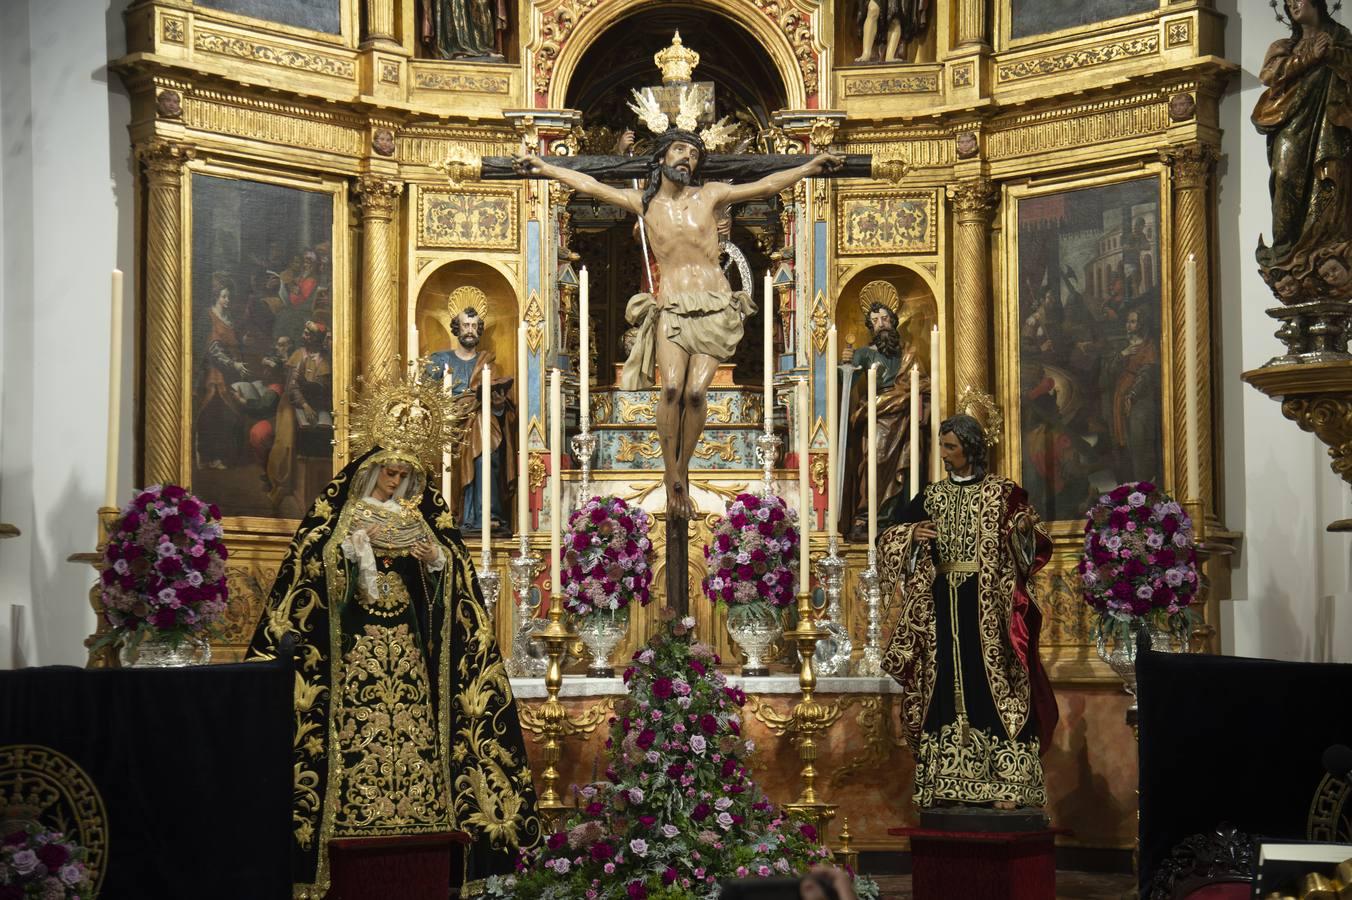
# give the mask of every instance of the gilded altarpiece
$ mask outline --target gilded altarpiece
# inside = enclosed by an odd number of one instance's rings
[[[824,329],[869,282],[890,278],[936,311],[942,339],[937,369],[945,413],[968,385],[998,397],[1007,425],[993,456],[999,473],[1027,478],[1029,402],[1022,394],[1038,353],[1020,355],[1025,274],[1031,305],[1053,276],[1049,261],[1039,281],[1020,257],[1022,203],[1107,189],[1143,196],[1102,203],[1097,223],[1056,226],[1081,296],[1097,270],[1080,257],[1115,232],[1131,244],[1139,293],[1144,251],[1151,251],[1153,332],[1160,360],[1157,436],[1141,444],[1165,486],[1179,490],[1184,448],[1198,447],[1202,485],[1190,502],[1207,548],[1207,620],[1217,623],[1216,600],[1228,596],[1230,534],[1218,509],[1212,340],[1216,302],[1211,291],[1212,173],[1219,136],[1217,105],[1233,67],[1223,62],[1223,20],[1209,3],[1058,4],[1049,0],[958,0],[933,21],[919,62],[852,65],[835,52],[837,24],[854,18],[815,0],[699,2],[661,5],[697,47],[696,12],[753,36],[782,85],[783,111],[769,111],[777,144],[865,153],[909,170],[902,180],[805,185],[785,216],[794,234],[789,281],[775,290],[794,372],[824,386]],[[127,11],[128,57],[114,64],[133,97],[132,137],[142,175],[140,472],[143,483],[174,479],[208,491],[222,470],[195,452],[196,362],[204,350],[199,298],[226,257],[195,239],[194,178],[233,179],[327,199],[336,466],[344,459],[342,403],[355,376],[409,354],[410,323],[441,300],[454,266],[473,263],[497,274],[503,296],[520,305],[501,321],[527,324],[528,358],[511,369],[528,383],[531,519],[544,526],[544,368],[558,359],[562,300],[558,206],[544,185],[448,184],[447,158],[566,148],[582,116],[565,103],[587,46],[646,13],[640,0],[528,0],[512,5],[519,63],[472,63],[421,58],[411,3],[337,1],[338,29],[250,18],[240,4],[149,0]],[[1037,584],[1045,615],[1044,652],[1061,696],[1064,727],[1046,763],[1053,815],[1089,847],[1129,846],[1134,765],[1122,716],[1128,698],[1096,654],[1073,572],[1081,537],[1069,497],[1053,507],[1056,554]],[[848,767],[862,742],[874,771],[909,772],[909,756],[889,727],[889,698],[881,694],[856,700],[822,744],[821,764],[862,848],[896,848],[885,829],[912,815],[904,800],[877,796],[868,771]],[[232,595],[240,600],[218,657],[229,658],[248,631],[296,523],[285,506],[228,519]],[[707,513],[760,475],[729,462],[692,485]],[[1178,284],[1189,252],[1198,258],[1198,346],[1184,354]],[[865,640],[865,615],[856,593],[864,546],[846,546],[845,619],[858,653]],[[777,739],[755,724],[772,797],[786,800],[797,786]],[[619,467],[594,473],[597,485],[635,502],[653,502],[656,478]],[[1184,434],[1180,379],[1169,375],[1187,357],[1197,367],[1199,434]],[[1089,349],[1107,355],[1127,348],[1125,320],[1105,324],[1090,306]],[[1113,436],[1115,379],[1098,379],[1098,434]],[[698,585],[708,518],[691,525],[691,583]],[[736,659],[718,615],[699,625],[726,660]],[[589,779],[594,744],[569,748],[568,773]],[[824,448],[824,396],[814,396],[813,457]],[[656,625],[652,607],[634,617],[628,651]],[[1056,300],[1067,313],[1073,293],[1058,261]],[[280,253],[316,247],[321,223]],[[273,272],[290,284],[289,264],[260,268],[267,296]],[[238,291],[252,292],[252,271],[232,273]],[[251,9],[285,10],[288,0],[257,0]],[[734,402],[729,416],[752,421],[755,410]],[[632,398],[609,413],[639,419]],[[503,540],[493,554],[502,571],[512,548]],[[510,641],[510,617],[498,616],[498,637]],[[512,349],[511,335],[493,336],[499,355]],[[659,517],[654,535],[661,560],[666,525]],[[1114,270],[1097,296],[1112,297]],[[1067,437],[1091,434],[1082,420]],[[634,443],[635,464],[651,450]]]

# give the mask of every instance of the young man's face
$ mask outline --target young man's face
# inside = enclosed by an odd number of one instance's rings
[[[969,464],[961,443],[956,434],[949,432],[941,435],[939,445],[941,459],[947,471],[953,474],[964,475],[968,473]]]

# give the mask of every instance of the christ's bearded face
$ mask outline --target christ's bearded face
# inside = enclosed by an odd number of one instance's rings
[[[675,141],[667,150],[663,157],[662,164],[662,171],[665,177],[683,186],[691,184],[694,173],[700,162],[700,151],[692,144],[682,141]]]

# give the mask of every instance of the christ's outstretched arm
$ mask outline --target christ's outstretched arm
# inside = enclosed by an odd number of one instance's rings
[[[606,203],[636,214],[642,215],[640,192],[636,190],[616,188],[606,184],[585,173],[547,163],[536,155],[516,155],[512,157],[514,170],[522,176],[538,176],[556,180],[576,191]]]
[[[721,191],[716,200],[717,206],[731,205],[755,199],[767,199],[792,186],[804,178],[816,176],[839,168],[845,164],[845,156],[833,153],[821,153],[808,162],[795,168],[773,173],[753,182],[742,184],[726,185],[716,182],[708,186]]]

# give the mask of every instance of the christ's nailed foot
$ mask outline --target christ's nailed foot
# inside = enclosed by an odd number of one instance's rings
[[[667,510],[669,518],[691,519],[695,515],[695,510],[685,486],[680,479],[667,479]]]

